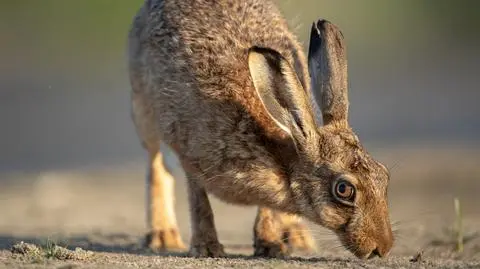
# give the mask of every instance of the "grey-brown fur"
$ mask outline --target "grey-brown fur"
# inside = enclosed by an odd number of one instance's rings
[[[343,41],[335,27],[326,22],[322,38],[326,41],[318,54],[310,54],[310,60],[317,60],[321,65],[310,64],[313,81],[311,81],[306,58],[297,39],[290,31],[285,20],[272,2],[264,0],[214,0],[147,0],[135,18],[129,37],[129,63],[132,88],[132,116],[144,148],[150,153],[150,167],[151,196],[157,208],[169,209],[168,201],[160,196],[170,187],[162,178],[162,174],[168,175],[157,161],[161,140],[177,153],[188,178],[192,226],[190,254],[196,256],[224,256],[223,249],[217,238],[213,216],[206,193],[211,193],[226,202],[237,204],[259,206],[259,213],[254,227],[256,255],[282,257],[287,251],[281,236],[286,224],[274,216],[291,214],[303,216],[336,232],[346,246],[359,257],[366,257],[375,252],[382,257],[388,253],[393,242],[388,215],[386,191],[388,183],[388,172],[385,167],[369,157],[347,124],[348,104],[346,82],[346,58],[337,57],[346,51],[341,42],[333,50],[331,40]],[[170,217],[160,214],[151,221],[152,236],[161,238],[156,246],[168,248],[182,245],[175,222]],[[331,184],[340,176],[347,178],[356,188],[355,206],[349,207],[336,202],[332,197]],[[312,98],[320,98],[325,126],[320,127],[315,119]]]

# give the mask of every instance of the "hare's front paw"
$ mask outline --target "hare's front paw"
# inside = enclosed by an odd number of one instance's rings
[[[260,238],[256,238],[255,240],[254,247],[254,256],[260,257],[271,258],[284,258],[288,256],[289,254],[288,246],[284,243],[281,241],[268,241]]]
[[[186,248],[181,238],[179,231],[175,228],[170,228],[172,229],[168,229],[162,230],[149,232],[146,236],[146,246],[153,250],[158,251],[181,250],[185,250]]]
[[[225,257],[225,254],[223,245],[218,242],[209,242],[205,243],[195,243],[191,245],[189,252],[189,256],[192,257],[207,257],[216,258]]]

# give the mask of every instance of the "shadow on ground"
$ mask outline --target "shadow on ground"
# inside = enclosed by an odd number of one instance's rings
[[[13,245],[22,242],[43,246],[50,240],[60,246],[72,250],[78,247],[87,250],[98,252],[124,254],[132,254],[137,255],[166,257],[189,258],[186,251],[172,252],[154,252],[146,248],[142,247],[143,241],[137,238],[137,242],[114,244],[110,243],[113,241],[122,241],[126,242],[134,240],[132,236],[125,234],[113,234],[109,235],[102,235],[107,242],[100,242],[98,240],[92,240],[92,235],[58,238],[28,237],[19,237],[4,235],[0,235],[0,251],[10,251]],[[262,259],[249,254],[252,250],[251,245],[241,244],[226,244],[225,247],[229,253],[245,253],[243,254],[227,254],[227,259],[255,260]],[[348,258],[345,259],[332,257],[331,258],[319,257],[312,257],[291,255],[293,256],[281,260],[285,261],[314,263],[323,262],[347,262],[353,260]]]

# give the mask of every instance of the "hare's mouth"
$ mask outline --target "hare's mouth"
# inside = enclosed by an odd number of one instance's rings
[[[373,258],[377,256],[380,256],[378,251],[376,247],[372,246],[368,246],[364,244],[358,242],[348,235],[347,230],[347,225],[344,225],[344,226],[340,232],[340,228],[337,232],[337,235],[345,249],[352,253],[355,256],[360,259],[364,260]]]
[[[357,250],[356,252],[351,250],[354,255],[358,258],[364,260],[375,258],[380,256],[377,249],[372,250],[374,251],[359,251]]]
[[[363,260],[370,259],[377,257],[382,257],[377,247],[372,247],[368,249],[370,250],[365,250],[365,248],[362,249],[357,246],[356,246],[350,245],[352,246],[345,247],[350,251],[358,258]]]

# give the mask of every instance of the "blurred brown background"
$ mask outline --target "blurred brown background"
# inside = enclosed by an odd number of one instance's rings
[[[95,0],[70,1],[62,0],[2,0],[0,5],[0,196],[3,206],[0,210],[0,233],[12,233],[25,226],[33,230],[40,225],[49,231],[75,229],[83,231],[104,225],[120,225],[119,231],[141,229],[143,225],[143,196],[144,156],[130,119],[129,89],[125,54],[126,36],[131,20],[143,1]],[[478,219],[478,191],[480,187],[480,168],[476,171],[480,154],[480,88],[480,1],[423,0],[383,1],[288,0],[278,2],[307,49],[307,39],[312,21],[321,18],[330,20],[342,29],[348,45],[350,82],[351,124],[370,151],[393,167],[392,213],[409,212],[410,207],[401,207],[407,204],[419,207],[413,195],[418,192],[418,199],[428,192],[430,198],[421,202],[427,205],[434,205],[447,212],[438,219],[451,216],[451,197],[458,195],[466,201],[466,212]],[[180,218],[187,219],[186,205],[180,199]],[[220,231],[237,228],[218,225]],[[248,210],[247,222],[254,216]],[[188,224],[181,225],[188,234]],[[427,178],[437,180],[423,182]]]

